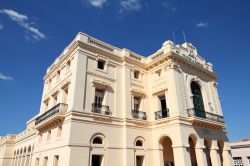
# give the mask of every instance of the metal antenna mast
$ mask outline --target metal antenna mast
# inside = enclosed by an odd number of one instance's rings
[[[186,44],[186,37],[184,29],[183,32],[184,41]]]

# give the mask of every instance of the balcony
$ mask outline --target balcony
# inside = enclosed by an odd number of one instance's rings
[[[161,119],[164,118],[169,117],[169,109],[166,109],[162,110],[155,112],[155,120]]]
[[[106,115],[111,115],[112,113],[110,110],[109,106],[107,106],[95,103],[92,103],[92,112],[95,113]]]
[[[188,116],[189,117],[194,118],[193,121],[199,122],[197,121],[203,122],[201,121],[208,123],[215,125],[217,123],[223,124],[224,126],[224,120],[223,116],[222,116],[215,114],[203,111],[197,110],[196,110],[193,108],[187,110]],[[211,121],[215,122],[216,123],[211,123]]]
[[[37,129],[43,127],[41,126],[48,125],[50,123],[52,123],[56,121],[61,120],[64,118],[62,114],[66,112],[67,108],[67,104],[60,103],[56,105],[41,115],[36,118],[35,120],[35,124]]]
[[[132,110],[131,114],[132,112],[132,117],[136,119],[146,120],[147,118],[146,112],[144,112],[136,110]]]

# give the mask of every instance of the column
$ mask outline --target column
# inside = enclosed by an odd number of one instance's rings
[[[212,140],[212,143],[210,151],[211,161],[213,166],[221,166],[220,157],[218,151],[219,149],[217,145],[217,140]]]
[[[205,147],[203,146],[199,146],[195,147],[197,162],[198,166],[207,166],[207,161],[206,156],[204,152]]]
[[[176,166],[191,166],[190,155],[188,151],[187,150],[188,146],[183,146],[183,145],[181,146],[173,146],[174,158],[174,162]]]

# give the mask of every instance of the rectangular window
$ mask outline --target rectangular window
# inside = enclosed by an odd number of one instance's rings
[[[159,71],[158,69],[155,73],[157,77],[160,77],[161,75],[161,68]]]
[[[57,73],[56,77],[58,81],[60,78],[60,70],[58,70]]]
[[[91,166],[101,166],[102,164],[102,158],[104,158],[100,155],[92,155],[92,162]]]
[[[100,90],[95,90],[95,106],[98,106],[96,107],[101,106],[102,106],[102,104],[104,96],[104,91]]]
[[[44,157],[44,159],[43,166],[47,166],[48,162],[48,157]]]
[[[55,155],[54,157],[54,161],[53,166],[58,166],[59,164],[59,155]]]
[[[105,61],[104,60],[100,60],[100,58],[97,62],[97,68],[103,70],[104,70],[105,66]]]
[[[134,97],[134,110],[139,111],[140,105],[141,100],[140,97]]]
[[[144,156],[136,156],[136,166],[143,166],[143,164]]]
[[[165,96],[161,96],[163,97],[159,97],[160,102],[161,110],[166,110],[167,108]]]
[[[70,69],[71,63],[71,61],[69,59],[67,62],[67,69]]]
[[[134,70],[134,77],[135,79],[139,79],[140,71],[136,70]]]
[[[63,103],[66,104],[67,104],[68,92],[68,87],[66,87],[65,89],[64,87],[63,94]]]
[[[250,166],[250,157],[246,157],[248,158],[248,165]]]
[[[48,98],[45,102],[44,100],[43,106],[43,110],[45,113],[48,109],[49,104],[49,100]]]
[[[233,157],[234,165],[235,166],[243,166],[243,162],[241,157]]]
[[[39,158],[36,158],[35,165],[35,166],[39,166]]]

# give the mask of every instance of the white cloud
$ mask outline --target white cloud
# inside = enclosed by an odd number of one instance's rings
[[[140,0],[121,0],[120,3],[121,8],[120,12],[129,11],[137,11],[141,9],[142,8],[142,4],[141,4]]]
[[[162,3],[163,7],[167,9],[172,11],[176,11],[176,7],[174,7],[171,3],[171,1],[166,2],[168,1],[163,1]]]
[[[107,1],[108,0],[87,0],[87,3],[93,6],[98,8],[102,8],[103,6]]]
[[[9,80],[13,80],[13,79],[11,76],[7,76],[1,73],[0,74],[0,80],[7,80],[5,81]]]
[[[202,22],[202,21],[198,23],[197,22],[196,26],[201,28],[205,28],[208,27],[208,23],[206,22]]]
[[[0,30],[3,30],[4,26],[0,21]]]
[[[45,34],[44,34],[41,32],[36,28],[32,26],[28,19],[28,16],[25,15],[17,12],[13,10],[9,9],[2,9],[4,10],[0,10],[0,13],[7,15],[12,21],[16,22],[27,31],[28,35],[25,36],[29,36],[33,41],[38,41],[45,38]]]

